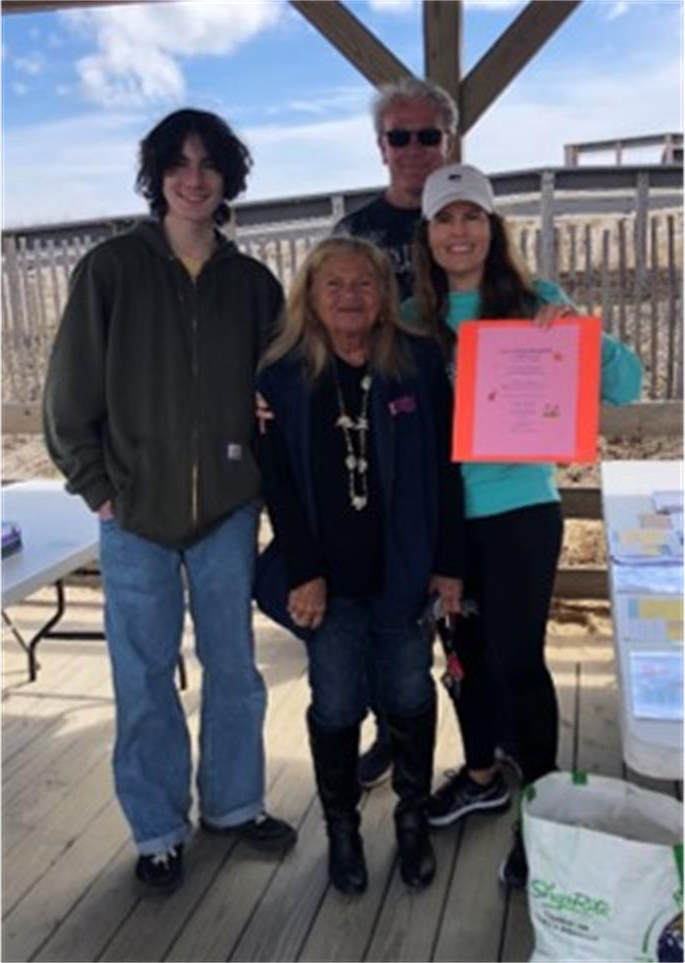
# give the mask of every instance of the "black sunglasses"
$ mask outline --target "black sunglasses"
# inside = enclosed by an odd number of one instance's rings
[[[406,147],[410,142],[413,135],[417,140],[420,145],[426,147],[434,147],[441,143],[443,135],[443,131],[437,128],[424,128],[417,131],[411,131],[406,129],[396,128],[384,132],[384,135],[391,147],[400,148]]]

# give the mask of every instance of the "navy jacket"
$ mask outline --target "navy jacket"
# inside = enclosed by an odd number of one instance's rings
[[[435,416],[444,409],[449,389],[440,350],[432,340],[406,335],[407,343],[416,370],[401,380],[373,377],[370,399],[370,437],[375,449],[384,502],[385,531],[383,587],[379,601],[384,619],[398,624],[417,617],[425,604],[430,576],[436,571],[439,537],[449,540],[458,570],[438,574],[463,575],[463,496],[459,471],[449,471],[450,497],[459,509],[449,521],[450,531],[440,530],[439,508],[441,477],[439,459],[448,460],[448,440],[445,420]],[[294,352],[259,373],[257,387],[273,411],[290,453],[292,474],[312,535],[316,538],[318,523],[310,459],[311,388],[298,353]],[[287,592],[285,572],[276,538],[257,562],[256,597],[263,611],[301,636],[307,633],[293,627],[285,611]]]

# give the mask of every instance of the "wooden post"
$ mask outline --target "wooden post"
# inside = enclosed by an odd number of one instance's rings
[[[677,281],[675,261],[675,242],[674,219],[673,215],[669,215],[667,219],[667,246],[668,268],[667,308],[668,342],[667,372],[666,385],[666,397],[670,399],[676,396],[674,389],[677,379],[676,334],[677,316],[676,311],[677,289]]]
[[[660,286],[659,267],[658,232],[658,221],[654,216],[650,223],[650,242],[651,256],[649,273],[650,303],[651,310],[650,315],[650,361],[651,367],[650,390],[650,398],[655,399],[658,394],[659,357],[658,353],[659,335],[659,292]]]
[[[462,5],[461,0],[423,0],[424,70],[426,78],[444,88],[458,104],[461,75]],[[458,162],[462,160],[461,123],[460,117],[451,155],[453,161]]]
[[[404,76],[410,76],[412,72],[387,48],[338,0],[289,0],[290,4],[301,14],[354,66],[374,85],[378,86],[395,81]]]
[[[463,135],[470,129],[518,73],[578,5],[579,0],[556,0],[552,3],[547,0],[532,0],[465,77],[460,90],[460,129]]]
[[[554,273],[554,170],[543,170],[541,176],[540,205],[541,231],[541,253],[539,271],[542,278],[553,279]]]
[[[592,241],[591,226],[586,223],[584,233],[584,244],[585,264],[584,281],[586,310],[588,314],[592,314],[594,310],[593,281],[592,248]]]
[[[578,287],[576,273],[576,225],[572,223],[568,225],[569,243],[569,286],[568,293],[575,301],[577,298],[577,291]]]
[[[612,327],[612,315],[609,286],[610,282],[609,252],[610,244],[610,230],[604,229],[602,236],[602,256],[601,299],[602,327],[604,331],[611,333]]]
[[[635,258],[634,306],[635,316],[635,347],[640,358],[643,358],[642,343],[642,320],[643,300],[645,296],[646,282],[647,221],[648,217],[649,185],[647,172],[642,171],[637,174],[637,182],[635,203],[636,207],[634,236]]]
[[[626,244],[625,221],[622,217],[618,223],[618,305],[619,339],[625,342],[627,333],[626,322],[626,290],[627,282],[626,259]]]

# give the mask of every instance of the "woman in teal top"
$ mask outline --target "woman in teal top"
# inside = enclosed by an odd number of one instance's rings
[[[462,465],[467,533],[465,594],[479,614],[460,620],[460,653],[466,672],[455,704],[462,732],[466,764],[430,797],[429,823],[444,827],[471,811],[506,809],[510,795],[495,765],[495,746],[502,743],[513,750],[526,784],[555,769],[558,733],[558,709],[553,683],[544,658],[546,623],[562,540],[563,524],[554,465],[534,463],[466,463]],[[461,322],[480,318],[531,318],[533,323],[547,328],[555,318],[577,313],[571,301],[555,283],[531,279],[516,260],[503,218],[495,212],[492,188],[487,178],[473,166],[452,164],[430,174],[423,190],[422,215],[415,244],[415,296],[402,306],[405,321],[433,334],[444,347],[447,364],[451,364]],[[641,362],[629,348],[603,334],[601,365],[601,399],[618,404],[635,400],[641,392]],[[518,826],[512,849],[500,870],[500,878],[509,885],[525,886],[528,867]]]

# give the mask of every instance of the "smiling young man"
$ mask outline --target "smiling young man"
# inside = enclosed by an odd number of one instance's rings
[[[115,789],[139,852],[135,875],[150,887],[167,891],[181,883],[183,847],[189,831],[191,760],[187,726],[174,684],[187,594],[203,676],[198,789],[201,826],[208,832],[231,834],[260,849],[280,852],[295,843],[295,830],[264,812],[264,760],[262,734],[265,705],[264,683],[254,661],[251,608],[260,478],[253,452],[255,367],[282,306],[281,286],[264,266],[240,253],[216,228],[228,218],[228,202],[242,191],[252,162],[248,150],[219,116],[188,108],[167,116],[141,142],[137,187],[149,203],[152,218],[92,249],[76,268],[66,309],[54,345],[44,394],[44,424],[49,453],[67,478],[67,490],[81,496],[100,519],[100,554],[106,605],[105,619],[116,701]]]
[[[377,141],[383,162],[388,168],[390,181],[388,187],[373,201],[341,219],[334,228],[334,233],[366,237],[389,254],[403,299],[411,295],[411,245],[416,225],[420,219],[421,194],[426,177],[449,159],[457,126],[457,108],[449,94],[436,84],[409,76],[396,83],[383,87],[372,105],[373,118]]]

